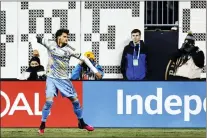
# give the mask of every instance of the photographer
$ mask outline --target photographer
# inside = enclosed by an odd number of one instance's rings
[[[72,80],[98,80],[96,76],[95,75],[86,64],[82,61],[80,61],[80,62],[75,68],[72,72],[71,79]],[[100,74],[101,72],[102,79],[104,74],[102,67],[96,63],[95,62],[95,57],[93,53],[89,51],[87,52],[85,52],[84,57],[85,55],[96,68],[99,72]]]
[[[193,32],[189,32],[183,43],[182,47],[173,55],[168,64],[165,75],[165,80],[200,80],[201,76],[201,73],[204,66],[204,61],[205,59],[203,51],[200,50],[199,47],[195,46],[195,39],[192,33]]]
[[[32,57],[30,61],[29,62],[29,66],[27,70],[20,75],[22,76],[18,79],[23,80],[46,80],[46,75],[45,75],[46,73],[43,66],[40,63],[40,59],[37,57]]]

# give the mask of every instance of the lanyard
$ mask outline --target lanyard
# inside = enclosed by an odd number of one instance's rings
[[[137,59],[139,59],[140,53],[140,47],[141,47],[139,43],[138,55],[137,53]],[[135,59],[134,55],[133,54],[133,59]],[[134,53],[135,51],[135,46],[134,48]]]

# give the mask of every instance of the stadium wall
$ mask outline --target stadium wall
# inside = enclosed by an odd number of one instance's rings
[[[40,52],[42,64],[46,67],[47,61],[47,54],[46,49],[36,43],[34,39],[36,35],[47,38],[54,39],[54,35],[57,29],[62,28],[68,28],[71,32],[69,39],[71,44],[77,51],[77,53],[82,53],[89,50],[93,51],[95,53],[97,62],[102,65],[106,73],[104,77],[107,78],[122,78],[119,68],[122,52],[125,45],[129,43],[131,30],[138,27],[142,32],[142,38],[144,41],[144,1],[92,1],[78,2],[74,1],[64,2],[36,2],[20,1],[18,2],[1,2],[1,78],[18,78],[21,73],[28,67],[28,62],[32,55],[32,50],[37,48]],[[185,37],[188,30],[192,30],[196,38],[196,43],[205,53],[206,49],[206,43],[205,45],[206,37],[206,1],[193,1],[189,2],[180,2],[179,11],[179,47],[180,47]],[[78,62],[76,59],[72,59],[71,62],[70,72]]]
[[[184,127],[206,127],[206,86],[205,82],[145,82],[105,81],[73,81],[74,86],[78,94],[79,99],[83,107],[83,116],[88,123],[96,127],[167,127],[171,128]],[[41,81],[3,81],[1,84],[1,127],[38,127],[41,120],[41,111],[45,101],[45,82]],[[77,127],[77,120],[73,110],[72,105],[67,98],[62,98],[59,93],[57,98],[54,99],[54,103],[47,124],[48,127]]]
[[[71,1],[67,2],[1,2],[1,25],[1,29],[4,31],[0,34],[2,39],[1,44],[2,51],[1,66],[2,73],[1,78],[18,78],[21,73],[28,67],[28,62],[32,55],[32,49],[37,48],[40,52],[41,63],[46,67],[47,61],[47,52],[45,48],[38,44],[37,44],[35,39],[36,35],[52,39],[54,39],[55,32],[60,28],[68,28],[70,31],[69,43],[77,50],[77,53],[83,53],[89,50],[95,53],[96,61],[103,67],[106,72],[105,77],[108,78],[118,78],[122,77],[119,68],[122,52],[125,45],[129,43],[131,30],[139,27],[144,37],[144,2],[136,1],[90,1],[82,2]],[[70,71],[74,68],[78,61],[73,58],[70,63]]]

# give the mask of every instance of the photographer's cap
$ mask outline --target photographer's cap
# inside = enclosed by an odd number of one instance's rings
[[[90,59],[95,60],[95,55],[92,53],[94,52],[88,51],[84,53],[84,57],[85,56]]]
[[[191,43],[195,44],[195,37],[193,35],[192,31],[189,31],[185,39],[185,43]]]

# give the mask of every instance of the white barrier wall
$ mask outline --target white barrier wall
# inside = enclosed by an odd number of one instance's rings
[[[121,58],[124,46],[128,44],[130,40],[131,35],[131,31],[135,28],[139,28],[144,33],[144,2],[134,1],[95,1],[86,2],[81,2],[81,26],[82,24],[81,31],[82,38],[81,45],[81,51],[84,52],[88,50],[92,50],[95,54],[97,62],[102,65],[105,72],[105,78],[122,78],[119,67],[120,66]]]
[[[193,33],[196,39],[196,46],[198,46],[204,53],[206,58],[206,4],[207,2],[205,1],[191,1],[189,2],[179,2],[179,47],[181,47],[183,43],[188,31],[191,30]],[[206,74],[202,74],[203,77],[206,77]],[[206,61],[205,62],[206,64]]]
[[[32,55],[32,49],[39,49],[41,62],[46,67],[47,59],[47,53],[45,48],[35,42],[35,37],[36,35],[49,38],[54,40],[54,35],[57,29],[62,28],[68,28],[71,34],[69,40],[70,45],[77,49],[77,52],[83,53],[90,50],[94,52],[98,63],[103,66],[105,73],[105,78],[121,78],[119,67],[122,53],[124,46],[130,42],[130,33],[135,28],[142,30],[142,36],[144,36],[144,2],[134,1],[88,1],[82,2],[70,1],[68,2],[1,2],[1,29],[3,32],[1,35],[1,78],[18,78],[21,73],[28,67],[28,62]],[[71,59],[71,71],[78,62],[79,61],[75,59]]]
[[[1,5],[1,14],[0,18],[1,26],[1,40],[0,38],[1,44],[1,78],[16,78],[18,74],[17,66],[18,64],[18,41],[17,37],[18,32],[17,23],[17,2],[2,2]]]

